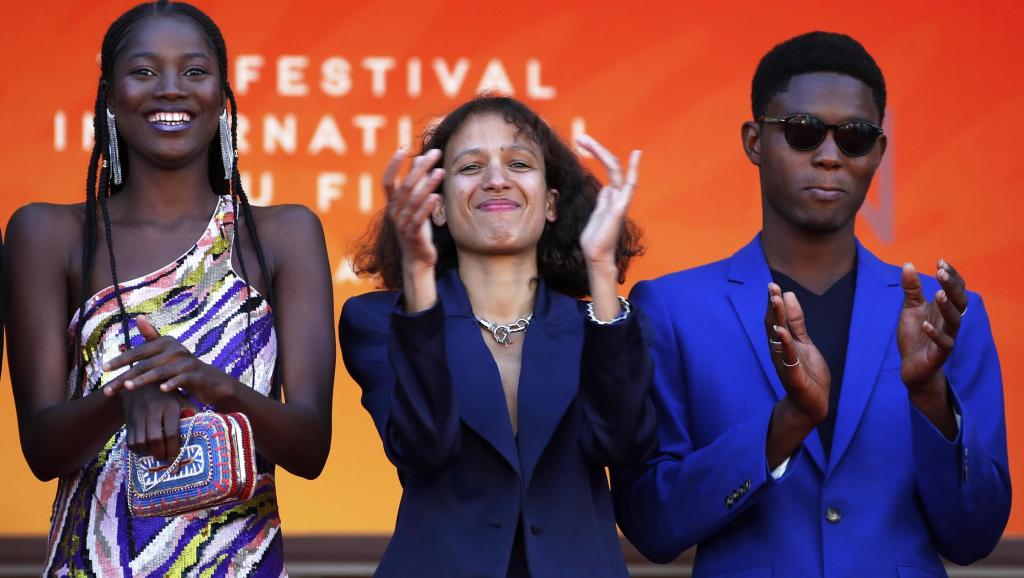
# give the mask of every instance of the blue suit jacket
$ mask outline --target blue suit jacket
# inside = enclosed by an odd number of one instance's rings
[[[403,488],[396,529],[375,575],[425,578],[506,577],[517,524],[521,521],[531,577],[626,577],[604,465],[637,464],[650,454],[656,439],[654,409],[648,393],[653,365],[636,315],[609,327],[588,323],[577,300],[539,286],[532,322],[524,339],[518,398],[519,422],[518,437],[514,437],[497,367],[484,341],[461,282],[454,272],[438,281],[438,306],[414,316],[398,313],[395,292],[376,292],[349,299],[342,310],[339,331],[345,365],[363,390],[362,402],[372,416],[390,460],[396,465]]]
[[[972,292],[953,353],[944,368],[962,418],[959,436],[950,443],[910,402],[900,375],[901,359],[894,335],[903,299],[900,268],[885,264],[858,244],[856,286],[845,367],[831,453],[827,461],[817,431],[809,435],[780,480],[772,480],[765,459],[766,436],[773,405],[786,394],[772,364],[764,326],[770,271],[757,238],[729,259],[636,285],[631,300],[646,310],[655,328],[655,403],[658,411],[660,452],[641,469],[612,473],[620,527],[637,548],[653,561],[667,562],[697,544],[694,577],[945,577],[939,556],[964,565],[987,555],[996,544],[1009,516],[1010,493],[1000,369],[982,298]],[[924,295],[935,295],[937,281],[924,277]]]

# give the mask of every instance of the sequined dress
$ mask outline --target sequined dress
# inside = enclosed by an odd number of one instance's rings
[[[125,427],[120,428],[85,467],[60,480],[52,512],[45,576],[146,577],[150,576],[243,577],[285,576],[282,540],[272,466],[261,466],[254,497],[246,502],[224,505],[172,517],[134,518],[127,509],[124,462]],[[269,396],[277,345],[269,304],[232,269],[231,254],[236,218],[230,197],[222,196],[202,237],[182,257],[152,273],[120,284],[133,347],[144,342],[135,325],[135,317],[144,314],[163,335],[173,335],[198,357]],[[108,287],[86,301],[83,339],[87,359],[83,392],[77,392],[78,367],[73,368],[68,380],[68,399],[91,394],[117,375],[103,372],[102,363],[120,354],[123,334],[113,287]],[[80,311],[76,312],[69,329],[71,347]],[[246,347],[248,322],[251,345]]]

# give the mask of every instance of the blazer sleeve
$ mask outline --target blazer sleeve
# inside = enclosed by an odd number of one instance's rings
[[[434,307],[418,314],[408,315],[399,310],[391,298],[385,303],[368,303],[363,296],[348,300],[343,308],[339,325],[339,337],[346,369],[363,390],[362,403],[372,417],[390,461],[401,471],[412,471],[427,475],[437,473],[457,460],[461,452],[461,432],[458,407],[447,365],[444,332],[445,315],[440,300]]]
[[[957,439],[949,441],[911,403],[910,412],[916,486],[933,536],[941,554],[955,564],[968,564],[988,555],[997,544],[1008,519],[1011,500],[1011,485],[1008,467],[1005,419],[1000,366],[986,310],[979,295],[972,293],[951,357],[943,368],[961,418]]]
[[[584,416],[581,443],[582,451],[592,462],[612,467],[639,463],[651,454],[656,446],[657,421],[650,393],[653,374],[653,363],[649,349],[654,342],[642,312],[635,308],[625,320],[603,326],[588,320],[584,322],[579,394]]]
[[[678,342],[670,313],[655,284],[642,281],[634,287],[630,300],[649,314],[655,331],[653,396],[658,420],[658,448],[656,454],[638,467],[612,469],[612,486],[618,522],[624,534],[639,551],[652,561],[668,564],[684,551],[710,536],[748,508],[768,486],[784,482],[800,457],[802,449],[794,454],[785,473],[778,480],[771,478],[765,454],[765,446],[772,409],[762,411],[724,431],[706,446],[697,448],[689,432],[685,362]]]

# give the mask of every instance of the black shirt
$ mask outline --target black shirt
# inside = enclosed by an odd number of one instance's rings
[[[772,278],[781,288],[783,292],[794,292],[804,313],[807,331],[811,339],[826,361],[831,377],[831,385],[829,395],[829,410],[827,418],[817,427],[827,457],[830,453],[845,365],[855,286],[855,267],[820,295],[805,288],[796,281],[777,271],[771,270]]]

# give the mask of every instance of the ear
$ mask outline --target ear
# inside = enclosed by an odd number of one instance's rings
[[[752,164],[760,166],[761,148],[761,132],[763,128],[762,124],[755,121],[745,121],[741,127],[741,136],[744,152]]]
[[[879,162],[883,158],[887,147],[887,136],[883,133],[878,139],[876,146],[879,147]]]
[[[555,222],[557,218],[557,203],[559,196],[559,192],[555,189],[548,189],[546,195],[545,214],[547,222]]]
[[[431,213],[431,218],[434,225],[440,227],[446,225],[446,219],[445,198],[442,194],[439,201],[435,205]]]

